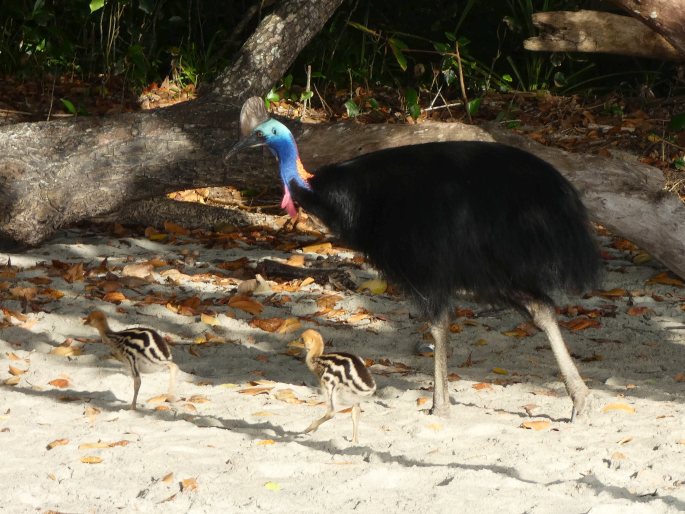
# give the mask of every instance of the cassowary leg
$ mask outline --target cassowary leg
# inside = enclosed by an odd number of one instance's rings
[[[573,361],[563,340],[553,307],[548,304],[540,302],[529,302],[524,305],[535,323],[547,336],[561,372],[562,378],[567,391],[573,402],[572,421],[579,417],[586,416],[589,412],[589,396],[590,392],[581,377],[576,366]]]
[[[441,315],[439,319],[431,324],[431,333],[435,342],[434,351],[434,386],[433,405],[429,413],[444,417],[449,417],[450,405],[447,377],[448,332],[449,318],[448,311]]]

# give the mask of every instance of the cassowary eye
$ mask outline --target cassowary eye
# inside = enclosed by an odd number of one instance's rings
[[[264,133],[260,130],[259,130],[255,132],[255,135],[258,137],[264,137]]]

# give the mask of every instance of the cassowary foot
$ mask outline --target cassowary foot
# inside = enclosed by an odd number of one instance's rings
[[[450,404],[446,403],[439,405],[434,402],[433,406],[430,409],[422,411],[426,413],[426,414],[433,415],[443,418],[450,418]]]
[[[594,396],[588,388],[584,388],[583,390],[572,393],[573,408],[570,422],[581,422],[589,420],[594,409]]]

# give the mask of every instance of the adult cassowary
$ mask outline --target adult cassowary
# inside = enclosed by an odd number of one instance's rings
[[[598,253],[584,208],[576,191],[554,167],[523,150],[491,142],[445,142],[418,144],[378,151],[308,173],[301,163],[294,138],[286,126],[268,116],[262,99],[250,98],[241,110],[241,131],[245,137],[230,150],[229,156],[242,148],[265,145],[277,156],[284,189],[282,205],[294,218],[297,204],[317,217],[345,243],[364,254],[392,282],[397,284],[430,322],[435,345],[435,375],[432,413],[447,417],[450,407],[447,380],[447,345],[449,314],[459,294],[489,305],[513,307],[529,315],[548,338],[573,404],[572,420],[588,411],[588,390],[568,352],[557,323],[551,294],[556,290],[577,293],[594,284],[600,271]]]

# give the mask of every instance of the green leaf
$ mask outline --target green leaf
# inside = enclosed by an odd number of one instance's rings
[[[413,105],[417,104],[418,100],[418,95],[417,91],[413,88],[407,88],[406,92],[405,93],[405,98],[408,106],[409,105]]]
[[[293,77],[291,73],[284,78],[284,87],[286,90],[290,90],[292,85],[293,79]]]
[[[467,104],[467,108],[470,115],[476,115],[480,107],[481,103],[481,98],[475,98],[477,99],[470,100]]]
[[[673,162],[675,168],[682,171],[683,170],[685,169],[685,159],[683,158],[676,158]]]
[[[447,68],[442,72],[445,79],[446,83],[448,86],[452,84],[452,82],[456,79],[456,75],[455,71],[451,68]]]
[[[502,80],[506,82],[511,83],[513,82],[513,78],[509,74],[505,74],[502,76]]]
[[[349,20],[348,25],[359,30],[369,34],[376,38],[380,37],[378,33],[359,23],[350,21]]]
[[[457,39],[455,34],[451,32],[444,32],[445,37],[450,41],[454,42]]]
[[[36,0],[33,7],[32,16],[36,16],[43,9],[45,2],[45,0]]]
[[[379,105],[377,101],[373,98],[371,98],[370,100],[369,98],[369,103],[372,109],[377,110],[379,107]]]
[[[670,121],[668,125],[668,129],[674,131],[681,131],[685,129],[685,113],[680,113],[673,116]]]
[[[359,106],[358,108],[357,104],[351,99],[346,102],[345,102],[344,106],[346,107],[347,113],[350,118],[354,118],[360,114]]]
[[[416,120],[420,115],[421,113],[421,109],[419,105],[418,104],[414,104],[409,106],[409,113],[412,118]]]
[[[280,97],[278,93],[271,89],[265,98],[266,107],[269,108],[271,102],[276,102],[280,101]]]
[[[104,7],[105,1],[106,0],[91,0],[90,5],[89,3],[90,8],[90,12],[91,14],[99,10]]]
[[[396,38],[391,38],[387,41],[402,71],[406,71],[407,67],[407,61],[405,56],[402,51],[402,50],[407,48],[407,45],[402,41]]]
[[[556,72],[553,77],[555,87],[563,87],[567,85],[567,82],[565,74],[561,72]]]
[[[300,96],[300,101],[303,102],[312,98],[313,97],[313,93],[310,89],[310,91],[303,91]]]
[[[443,53],[447,53],[451,51],[451,50],[450,46],[444,43],[436,42],[434,42],[433,45],[435,49],[439,52]]]
[[[73,103],[67,99],[61,98],[60,100],[68,112],[73,115],[77,115],[77,110]]]
[[[139,0],[139,9],[144,12],[144,13],[149,15],[152,14],[154,7],[154,1],[152,0]]]

